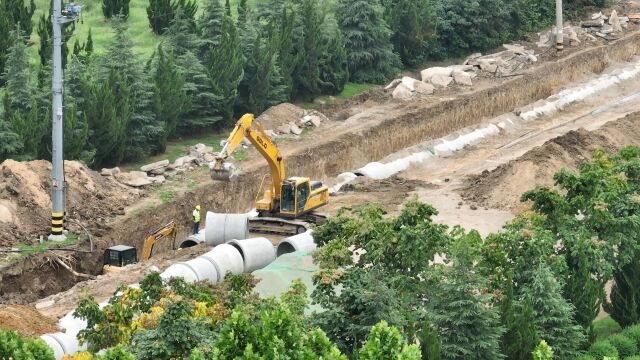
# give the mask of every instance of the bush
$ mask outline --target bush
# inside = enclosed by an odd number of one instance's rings
[[[632,356],[624,358],[624,360],[640,360],[640,355],[636,355]]]
[[[32,339],[22,338],[20,335],[13,331],[2,331],[0,328],[0,359],[26,359],[49,360],[55,359],[53,352],[41,339]]]
[[[640,348],[640,325],[634,325],[629,327],[628,327],[621,333],[624,335],[628,338],[634,341],[637,349]]]
[[[617,335],[608,339],[611,344],[617,348],[619,356],[622,358],[630,357],[631,356],[636,355],[637,351],[636,343],[629,338],[623,335]]]
[[[596,359],[602,359],[605,357],[613,357],[618,358],[619,356],[617,348],[608,341],[604,340],[600,340],[593,343],[589,349],[588,353]]]
[[[588,354],[581,354],[574,360],[597,360],[594,357]]]

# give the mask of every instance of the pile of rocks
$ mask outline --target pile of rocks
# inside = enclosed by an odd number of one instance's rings
[[[167,178],[182,174],[193,169],[198,166],[209,163],[214,160],[214,151],[212,147],[200,143],[189,148],[188,155],[178,158],[172,163],[167,160],[163,160],[142,166],[139,171],[122,172],[118,167],[110,169],[105,168],[101,170],[101,176],[112,176],[119,182],[125,185],[133,187],[143,187],[154,184],[160,184],[166,181]]]
[[[328,118],[323,114],[316,110],[303,110],[300,114],[299,119],[279,126],[274,131],[266,130],[265,131],[270,137],[274,138],[280,135],[290,135],[288,134],[298,135],[302,134],[303,128],[308,127],[312,128],[321,126],[322,122],[328,121]]]
[[[636,22],[640,20],[633,14],[635,16],[619,16],[616,10],[612,10],[609,16],[604,15],[601,11],[592,15],[591,20],[581,22],[580,26],[586,33],[587,37],[595,40],[594,36],[608,40],[614,40],[618,38],[617,35],[629,27],[629,22],[631,21]]]
[[[537,62],[537,58],[534,50],[525,48],[524,46],[517,44],[503,44],[504,50],[500,52],[484,56],[480,53],[474,54],[467,58],[463,64],[473,66],[475,73],[498,77],[511,75],[531,64]]]

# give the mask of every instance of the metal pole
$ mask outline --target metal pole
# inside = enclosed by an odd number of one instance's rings
[[[63,80],[62,57],[62,40],[61,27],[63,23],[61,7],[62,0],[53,0],[53,12],[52,16],[53,34],[53,69],[52,90],[53,94],[52,109],[52,225],[49,240],[56,241],[64,241],[66,238],[63,227],[65,211],[65,199],[64,190],[65,184],[64,180],[63,137]]]
[[[556,0],[556,49],[559,51],[563,50],[563,37],[564,39],[563,30],[563,23],[562,4],[562,0]]]

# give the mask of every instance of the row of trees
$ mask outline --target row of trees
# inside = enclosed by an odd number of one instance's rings
[[[324,0],[269,0],[252,9],[245,0],[239,2],[236,16],[232,16],[229,2],[207,1],[198,12],[195,0],[151,0],[147,10],[151,28],[163,37],[150,59],[142,59],[136,54],[127,33],[128,0],[103,0],[103,13],[113,24],[115,37],[102,56],[95,55],[91,32],[86,40],[75,39],[72,48],[69,43],[75,27],[73,23],[66,25],[64,55],[67,78],[65,84],[65,159],[82,159],[94,167],[114,165],[164,151],[168,138],[205,129],[228,126],[238,115],[248,112],[259,113],[273,105],[293,99],[311,99],[321,94],[340,93],[349,79],[356,82],[384,83],[404,66],[415,66],[428,59],[462,55],[473,50],[489,48],[521,34],[547,25],[552,18],[553,0],[481,0],[475,1],[449,0],[438,2],[411,0],[386,0],[382,1],[340,0],[335,6]],[[26,42],[33,30],[32,19],[36,6],[24,4],[24,0],[0,0],[0,57],[0,63],[5,99],[0,117],[0,161],[11,156],[20,159],[49,158],[50,104],[51,18],[46,14],[41,15],[38,25],[40,66],[30,67]],[[567,6],[583,6],[587,0],[569,1]]]

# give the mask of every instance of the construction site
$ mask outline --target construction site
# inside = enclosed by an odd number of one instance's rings
[[[257,255],[257,265],[250,267],[241,241],[235,244],[245,262],[238,272],[258,271],[259,289],[266,295],[276,295],[289,284],[275,284],[272,275],[259,273],[281,254],[313,249],[312,229],[343,208],[353,208],[368,203],[381,205],[389,215],[397,214],[406,202],[416,198],[437,208],[436,222],[476,229],[484,236],[498,230],[532,205],[519,199],[522,193],[539,185],[554,186],[554,174],[561,169],[575,170],[579,164],[589,160],[598,148],[610,153],[640,142],[640,19],[629,15],[640,12],[640,5],[632,2],[594,14],[589,23],[566,27],[564,50],[556,51],[550,31],[462,61],[405,73],[387,86],[375,87],[358,96],[307,110],[290,103],[274,106],[258,117],[248,116],[239,119],[236,128],[224,131],[221,152],[200,143],[174,161],[162,160],[128,172],[117,168],[94,171],[80,161],[64,161],[64,174],[67,188],[65,229],[76,238],[61,244],[44,242],[51,225],[51,162],[4,160],[0,169],[0,324],[23,335],[36,336],[64,331],[59,327],[87,293],[103,303],[121,286],[138,283],[149,272],[163,272],[176,264],[193,260],[230,240],[268,239],[267,255]],[[136,248],[138,259],[121,271],[104,271],[107,249],[119,245]],[[309,277],[317,269],[307,253],[291,277]],[[306,191],[305,199],[286,213],[285,185],[297,193]],[[202,223],[199,236],[192,235],[194,204],[202,206]],[[152,246],[146,243],[151,233],[167,224],[171,224]],[[238,148],[247,153],[240,162],[231,155]],[[230,179],[219,180],[218,172],[230,172]],[[218,216],[224,217],[220,226],[208,223]],[[225,216],[240,216],[237,223]],[[615,28],[603,33],[602,25]],[[281,245],[291,238],[294,245]],[[278,214],[289,214],[276,220]]]

